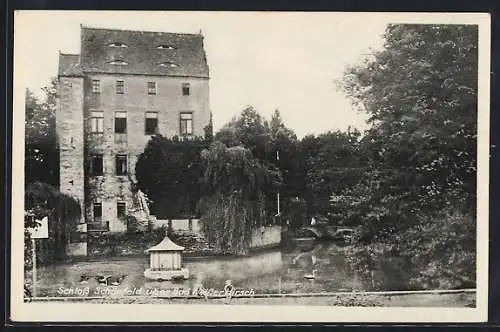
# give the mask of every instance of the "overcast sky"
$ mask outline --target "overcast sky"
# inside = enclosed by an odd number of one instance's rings
[[[173,32],[197,33],[201,29],[205,39],[205,47],[211,72],[210,91],[210,102],[216,130],[238,113],[247,105],[252,105],[264,116],[269,117],[275,109],[279,109],[287,126],[293,129],[300,138],[309,133],[316,134],[330,130],[345,129],[350,125],[361,129],[365,128],[365,116],[356,112],[343,94],[337,91],[333,80],[340,78],[346,66],[357,63],[362,55],[372,48],[380,48],[382,44],[382,34],[388,21],[386,15],[357,16],[338,13],[299,13],[173,12],[38,12],[18,12],[15,23],[15,60],[23,71],[15,78],[39,95],[40,88],[47,84],[52,76],[57,75],[58,52],[80,53],[80,24],[94,27]]]

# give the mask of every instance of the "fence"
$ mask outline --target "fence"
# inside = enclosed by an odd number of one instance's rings
[[[190,231],[199,234],[202,232],[201,228],[200,219],[153,219],[152,224],[153,228],[167,227],[171,227],[175,231]]]

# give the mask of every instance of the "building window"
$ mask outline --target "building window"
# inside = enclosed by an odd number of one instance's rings
[[[172,45],[166,44],[161,44],[163,45],[159,45],[155,48],[160,49],[172,50],[176,49],[176,47]]]
[[[103,155],[99,154],[100,155],[94,155],[90,157],[91,161],[91,167],[90,172],[92,176],[102,176],[103,174]]]
[[[115,65],[124,66],[128,65],[128,63],[122,59],[117,59],[113,60],[109,62],[108,63],[108,64]]]
[[[127,113],[125,112],[115,112],[115,133],[126,133],[127,127]]]
[[[91,132],[94,133],[103,133],[103,124],[104,112],[100,111],[92,111],[91,114]]]
[[[163,62],[158,65],[161,67],[166,67],[175,68],[179,66],[177,64],[173,62],[167,61],[168,62]]]
[[[116,94],[124,94],[124,81],[118,80],[120,81],[116,81]]]
[[[128,47],[127,45],[121,42],[116,42],[108,44],[108,47],[113,47],[124,48]]]
[[[183,135],[192,135],[193,133],[193,116],[192,112],[181,112],[180,117],[180,134]]]
[[[127,155],[116,155],[115,159],[116,169],[116,175],[126,175],[127,173]]]
[[[189,83],[186,83],[182,84],[182,92],[183,96],[189,96],[190,94],[190,85]]]
[[[148,95],[155,95],[157,94],[156,89],[156,82],[148,82],[147,85]]]
[[[100,80],[92,80],[92,93],[95,94],[99,94],[100,92]]]
[[[157,112],[146,112],[145,127],[145,134],[148,135],[153,135],[158,133],[158,116]]]
[[[94,202],[93,205],[93,217],[94,221],[99,221],[99,223],[102,219],[102,203],[98,202]]]
[[[124,202],[117,202],[117,217],[120,218],[125,218],[126,214],[126,203]]]

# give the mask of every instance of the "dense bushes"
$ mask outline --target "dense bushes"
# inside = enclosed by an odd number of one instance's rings
[[[39,182],[35,182],[27,187],[25,191],[25,229],[34,226],[33,221],[48,216],[49,234],[49,238],[37,240],[37,259],[42,263],[50,263],[66,259],[66,247],[70,240],[71,234],[76,230],[76,226],[79,222],[81,217],[81,210],[79,202],[73,198],[61,193],[55,188],[50,185]],[[25,236],[25,257],[31,257],[31,243],[29,240],[29,235]]]
[[[371,271],[388,275],[390,278],[379,278],[379,280],[389,280],[396,275],[405,277],[397,287],[406,287],[412,289],[436,289],[471,288],[475,287],[476,269],[476,257],[475,253],[476,239],[476,226],[474,216],[451,210],[442,212],[439,217],[418,216],[419,222],[405,231],[394,233],[391,238],[384,241],[367,243],[360,246],[350,247],[347,255],[349,263],[366,278],[370,278]],[[402,265],[396,273],[391,273],[388,269],[397,265],[394,260],[400,261]],[[382,289],[388,285],[376,285]]]

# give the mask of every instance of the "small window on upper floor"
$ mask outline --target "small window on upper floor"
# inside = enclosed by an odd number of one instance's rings
[[[126,133],[127,127],[127,113],[125,112],[115,112],[115,133],[123,134]]]
[[[125,48],[129,46],[121,42],[114,42],[109,44],[108,43],[108,47],[116,47]]]
[[[167,67],[174,68],[179,66],[176,63],[168,61],[169,62],[163,62],[158,65],[161,67]]]
[[[116,82],[116,94],[124,94],[125,90],[124,81],[120,80],[119,80],[117,81]]]
[[[104,112],[102,111],[91,111],[91,115],[90,119],[91,123],[91,132],[94,133],[103,133],[103,128]]]
[[[92,93],[95,94],[99,94],[100,92],[100,80],[92,80]]]
[[[148,135],[154,135],[158,133],[158,113],[156,112],[146,112],[145,127],[145,134]]]
[[[180,115],[180,134],[181,136],[192,135],[193,133],[193,113],[191,112],[181,112]]]
[[[162,44],[155,47],[158,49],[174,50],[177,48],[175,46],[168,44]]]
[[[182,84],[182,95],[185,96],[189,96],[190,94],[190,85],[189,83],[186,83]]]
[[[147,82],[147,85],[148,95],[155,95],[157,94],[156,89],[156,82]]]

